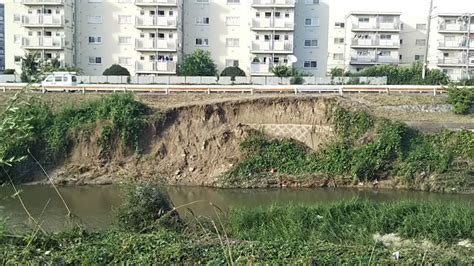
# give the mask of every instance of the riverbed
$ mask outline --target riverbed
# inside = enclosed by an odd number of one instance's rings
[[[187,207],[196,215],[212,216],[215,212],[209,203],[213,204],[226,211],[232,208],[266,206],[281,203],[328,203],[345,199],[357,198],[380,202],[404,200],[456,202],[474,201],[474,196],[469,194],[444,194],[413,191],[404,191],[364,189],[257,189],[250,190],[244,189],[220,189],[200,187],[166,187],[171,199],[176,206],[198,201],[200,201]],[[60,187],[59,190],[74,215],[74,222],[81,224],[87,228],[95,230],[105,229],[113,224],[113,211],[121,202],[123,187],[115,186],[88,186]],[[44,228],[49,231],[60,231],[71,226],[66,217],[67,211],[62,202],[52,187],[44,185],[18,186],[25,205],[34,217],[42,222]],[[7,218],[7,228],[14,231],[23,231],[32,226],[25,211],[17,197],[11,197],[15,194],[11,186],[0,187],[0,218]],[[191,215],[184,207],[181,211],[181,215]]]

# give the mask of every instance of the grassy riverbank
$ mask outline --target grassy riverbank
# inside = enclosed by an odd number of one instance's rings
[[[21,236],[11,235],[0,229],[0,263],[70,263],[87,264],[128,263],[132,264],[153,263],[215,263],[219,264],[242,263],[297,263],[310,264],[345,263],[380,264],[403,263],[467,264],[472,263],[474,250],[472,246],[474,227],[472,219],[474,212],[472,205],[435,203],[409,202],[378,203],[354,200],[327,205],[281,205],[268,208],[242,209],[223,214],[216,210],[220,215],[211,219],[191,216],[184,219],[181,225],[172,229],[161,227],[150,230],[134,232],[115,229],[104,232],[89,232],[77,229],[58,234],[43,234],[39,232]],[[396,251],[400,255],[397,261],[393,256]]]
[[[315,152],[294,140],[282,139],[271,139],[259,132],[254,133],[241,143],[241,148],[246,154],[245,158],[220,179],[223,186],[237,186],[259,187],[277,183],[293,186],[324,185],[330,180],[337,185],[356,185],[361,182],[366,184],[386,180],[392,180],[392,186],[397,186],[434,191],[461,191],[472,188],[474,181],[474,133],[465,130],[456,132],[445,131],[434,134],[424,134],[412,129],[400,122],[377,118],[365,112],[347,110],[341,107],[335,107],[332,117],[335,125],[336,137],[320,151]]]

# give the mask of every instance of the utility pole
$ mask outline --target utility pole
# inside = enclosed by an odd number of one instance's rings
[[[422,71],[422,79],[425,79],[428,65],[429,48],[430,40],[431,28],[431,24],[433,8],[433,0],[430,0],[430,5],[428,18],[427,27],[427,34],[425,51],[423,68]]]
[[[469,74],[470,60],[470,53],[471,37],[470,39],[471,31],[471,25],[472,13],[469,13],[463,18],[466,23],[467,27],[467,45],[466,64],[466,78],[469,79],[471,78]]]

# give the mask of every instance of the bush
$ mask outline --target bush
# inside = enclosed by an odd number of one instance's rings
[[[210,52],[198,49],[191,54],[185,57],[184,61],[179,70],[179,75],[184,76],[217,76],[217,69],[215,64],[211,56]]]
[[[15,74],[16,70],[15,72],[15,69],[5,69],[4,72],[5,75],[11,75]]]
[[[114,64],[103,72],[103,75],[106,76],[130,76],[129,70],[117,64]]]
[[[179,223],[179,215],[174,209],[173,205],[167,193],[162,188],[149,184],[143,184],[132,188],[128,188],[123,203],[116,211],[116,216],[119,227],[124,230],[139,231],[149,231],[163,226],[168,229],[177,227]]]
[[[474,89],[465,87],[458,87],[452,84],[448,90],[448,103],[452,105],[454,113],[459,114],[466,114],[470,111],[474,104]]]
[[[239,76],[240,77],[245,77],[246,75],[244,71],[238,67],[232,66],[233,67],[228,67],[224,69],[221,73],[221,76],[227,77],[231,77],[231,81],[235,81],[235,77]]]

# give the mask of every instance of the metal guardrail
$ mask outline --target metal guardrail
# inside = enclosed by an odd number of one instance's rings
[[[119,84],[83,84],[75,86],[53,86],[43,87],[40,85],[29,85],[30,91],[43,93],[50,92],[69,92],[92,93],[106,93],[121,92],[144,93],[169,94],[184,93],[205,93],[209,94],[220,93],[241,93],[248,94],[279,93],[306,94],[312,93],[323,94],[333,94],[368,93],[391,94],[391,93],[408,94],[426,94],[437,95],[447,93],[447,89],[442,86],[401,85],[298,85],[276,85],[272,86],[266,85],[141,85]],[[4,83],[0,85],[0,92],[19,91],[26,87],[29,84],[21,83]]]

